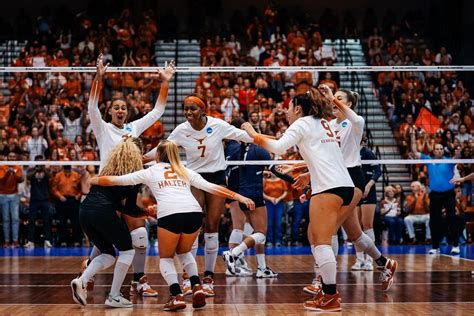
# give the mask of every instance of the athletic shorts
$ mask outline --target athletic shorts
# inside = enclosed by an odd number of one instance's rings
[[[214,184],[219,185],[226,186],[226,183],[225,170],[220,170],[220,171],[205,173],[200,173],[201,176],[207,181]]]
[[[365,177],[361,167],[357,166],[355,167],[348,168],[348,171],[354,184],[356,188],[359,188],[362,192],[363,193],[365,189]],[[357,206],[361,206],[362,199],[358,202]]]
[[[371,187],[371,188],[367,197],[361,199],[361,204],[364,205],[377,204],[377,200],[375,184]]]
[[[165,229],[173,233],[178,234],[184,233],[185,234],[191,234],[195,232],[201,228],[203,216],[202,212],[191,212],[187,213],[177,213],[160,218],[157,221],[157,226],[161,228]]]
[[[312,195],[314,196],[320,194],[327,193],[334,194],[340,197],[343,201],[342,207],[343,206],[348,206],[351,202],[353,198],[354,194],[354,187],[339,187],[335,188],[329,189]]]
[[[254,201],[255,205],[255,208],[261,207],[266,205],[265,204],[263,197],[263,196],[259,197],[247,197]],[[240,209],[243,211],[249,211],[249,210],[245,204],[239,203]]]

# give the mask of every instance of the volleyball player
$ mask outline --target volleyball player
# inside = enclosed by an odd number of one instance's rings
[[[279,276],[266,265],[264,249],[266,239],[267,227],[267,211],[263,197],[263,178],[265,166],[261,165],[247,165],[238,167],[239,181],[238,188],[238,192],[243,195],[249,197],[254,201],[256,209],[252,212],[244,204],[239,204],[239,210],[245,214],[254,230],[252,234],[248,236],[242,241],[243,229],[244,222],[240,221],[241,227],[240,241],[235,237],[234,247],[223,253],[223,258],[231,275],[239,274],[241,267],[238,260],[247,249],[255,246],[256,250],[257,266],[256,278],[271,278]],[[270,154],[262,148],[253,144],[242,143],[237,145],[241,148],[233,151],[233,160],[249,161],[262,160],[271,160]],[[240,118],[232,120],[232,126],[241,126],[245,121]],[[233,223],[235,225],[234,218],[235,216],[238,223],[240,218],[237,214],[232,217]]]
[[[322,85],[317,89],[333,104],[332,113],[336,118],[330,122],[332,128],[335,132],[344,158],[344,162],[355,186],[354,198],[356,203],[350,211],[348,216],[343,222],[343,227],[347,234],[349,239],[353,242],[357,252],[365,252],[376,261],[379,269],[382,270],[381,278],[383,291],[387,291],[393,285],[393,277],[398,265],[395,260],[384,257],[374,244],[375,238],[373,230],[368,230],[367,234],[362,231],[357,213],[355,207],[360,201],[362,193],[365,189],[365,181],[361,166],[360,151],[360,143],[363,135],[364,119],[356,114],[353,109],[356,107],[358,95],[348,90],[339,90],[334,97],[330,88],[326,85]],[[338,250],[337,241],[337,234],[332,237],[334,253],[337,254]],[[313,281],[313,287],[317,289],[319,285],[316,277]],[[306,287],[305,287],[304,291],[309,292]]]
[[[365,182],[363,196],[360,203],[361,204],[357,209],[357,213],[361,224],[365,233],[375,241],[375,236],[373,230],[373,224],[376,206],[377,203],[376,188],[375,184],[381,175],[380,164],[362,164],[362,170],[364,174]],[[373,261],[372,257],[366,255],[362,252],[356,250],[356,261],[351,268],[353,270],[358,270],[373,271]],[[366,136],[363,136],[361,143],[362,147],[360,151],[361,160],[376,160],[376,156],[368,147],[368,140]]]
[[[245,227],[251,226],[247,223],[247,219],[245,215],[241,210],[237,201],[232,201],[228,200],[230,215],[231,213],[232,225],[232,231],[229,237],[228,243],[229,249],[231,249],[239,245],[243,240]],[[231,165],[227,167],[226,172],[227,188],[238,193],[239,187],[239,165]],[[235,276],[244,277],[253,275],[253,273],[246,262],[244,254],[242,254],[235,264],[236,269],[235,273],[230,272],[229,269],[226,269],[225,276]],[[240,152],[241,146],[240,142],[232,140],[226,141],[225,152],[226,161],[240,160]],[[253,232],[253,227],[247,235],[251,235]]]
[[[105,304],[112,307],[130,307],[134,305],[122,296],[120,289],[130,266],[133,260],[135,251],[132,244],[132,240],[127,226],[119,217],[115,211],[119,210],[124,213],[135,216],[145,216],[149,215],[136,206],[137,195],[141,186],[118,186],[105,188],[94,185],[80,206],[79,218],[83,231],[99,250],[100,254],[93,258],[83,272],[81,276],[71,281],[73,300],[80,305],[86,305],[87,293],[86,284],[97,273],[115,264],[114,273],[110,292],[107,297]],[[106,176],[111,175],[122,175],[142,169],[142,152],[137,144],[141,143],[139,139],[133,139],[129,138],[115,147],[110,154],[102,169],[100,175]],[[116,261],[116,248],[120,252]],[[125,204],[121,203],[126,198]]]
[[[113,148],[121,141],[123,136],[128,135],[135,137],[139,136],[159,119],[164,112],[168,93],[169,81],[172,77],[175,71],[174,61],[165,64],[165,70],[157,72],[162,80],[159,97],[156,102],[154,109],[142,118],[127,124],[126,120],[128,115],[128,107],[126,101],[122,99],[117,99],[113,100],[110,107],[106,110],[106,114],[111,117],[111,122],[107,122],[102,119],[98,106],[102,85],[102,80],[106,72],[108,65],[104,65],[104,59],[101,53],[97,60],[97,70],[96,75],[92,84],[88,107],[88,111],[92,128],[97,140],[99,148],[101,161],[99,171],[103,169],[106,159]],[[130,290],[131,295],[152,296],[156,296],[159,294],[148,285],[147,278],[144,272],[147,248],[148,246],[148,235],[145,225],[145,219],[141,218],[134,218],[124,214],[123,218],[126,222],[131,234],[135,252],[135,256],[132,264],[134,272],[133,279]],[[97,247],[94,247],[90,256],[91,259],[98,254]],[[93,287],[93,280],[90,280],[89,287]],[[89,258],[83,265],[84,268],[90,260]]]
[[[159,206],[157,217],[160,263],[160,270],[170,289],[170,297],[163,310],[173,311],[185,308],[186,304],[180,287],[178,283],[177,273],[173,258],[175,253],[185,270],[190,276],[193,292],[193,308],[199,308],[205,306],[205,294],[202,288],[195,259],[191,252],[192,245],[198,236],[202,222],[202,209],[191,192],[191,186],[220,197],[236,200],[250,210],[254,211],[255,205],[253,201],[221,186],[213,184],[207,181],[197,173],[183,166],[179,157],[178,147],[171,141],[163,141],[157,146],[156,157],[157,164],[147,169],[138,171],[130,174],[117,177],[103,177],[95,178],[91,181],[100,185],[129,185],[146,184],[151,190]]]
[[[283,154],[289,147],[297,145],[303,158],[306,162],[310,171],[312,191],[312,196],[310,202],[310,215],[309,232],[312,236],[314,258],[319,266],[322,278],[322,289],[314,299],[305,303],[305,308],[318,311],[341,311],[339,294],[336,289],[336,262],[334,253],[331,246],[331,239],[356,203],[354,196],[354,186],[346,167],[334,133],[325,118],[331,114],[330,101],[315,89],[311,89],[308,93],[294,97],[290,103],[287,113],[290,126],[279,140],[272,140],[257,133],[249,123],[245,123],[242,127],[254,138],[254,142],[266,149],[277,154]]]
[[[226,167],[223,142],[224,139],[231,139],[246,142],[254,141],[247,133],[235,127],[220,119],[206,116],[206,104],[204,99],[196,95],[190,95],[184,99],[183,103],[186,120],[175,128],[168,138],[186,151],[187,168],[199,173],[205,180],[218,185],[225,186],[225,171]],[[219,222],[224,209],[225,201],[223,197],[213,195],[197,188],[193,188],[193,193],[200,205],[206,207],[205,246],[205,268],[203,282],[203,288],[207,296],[214,296],[213,278],[219,243],[218,234]],[[145,161],[152,159],[155,155],[156,148],[145,155]],[[189,287],[185,284],[185,294],[189,293]]]
[[[344,158],[344,162],[355,185],[355,198],[357,201],[357,206],[361,206],[361,199],[366,186],[365,180],[361,165],[360,146],[363,134],[364,124],[364,119],[355,112],[359,95],[349,90],[340,89],[334,96],[329,86],[322,85],[318,88],[333,105],[333,115],[336,118],[331,121],[331,126],[337,137]],[[381,278],[383,291],[387,291],[393,285],[393,277],[398,265],[397,261],[384,257],[380,252],[375,245],[375,236],[372,228],[362,231],[358,214],[355,207],[343,224],[343,227],[349,238],[353,243],[357,253],[366,253],[375,260],[379,268],[382,272]]]

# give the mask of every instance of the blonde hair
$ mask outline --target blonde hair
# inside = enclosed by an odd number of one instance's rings
[[[112,150],[107,159],[105,166],[101,172],[100,171],[100,176],[118,176],[127,174],[143,169],[142,154],[140,146],[141,142],[139,139],[133,138],[128,138],[119,144]]]
[[[179,154],[178,147],[174,142],[167,140],[163,140],[158,144],[157,149],[157,153],[159,156],[159,160],[157,155],[157,161],[168,163],[170,163],[173,170],[181,179],[187,182],[189,181],[189,176],[184,166],[181,161]]]

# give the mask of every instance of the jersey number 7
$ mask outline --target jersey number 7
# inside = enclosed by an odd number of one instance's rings
[[[197,147],[199,149],[197,150],[202,150],[200,158],[201,156],[201,158],[205,157],[206,146],[205,145],[201,145]]]

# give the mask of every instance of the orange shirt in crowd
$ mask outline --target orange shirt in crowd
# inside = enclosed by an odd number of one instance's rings
[[[82,195],[81,186],[81,178],[80,174],[74,171],[71,171],[68,177],[65,172],[61,171],[55,175],[54,179],[52,183],[52,192],[55,197],[59,199],[61,197],[79,197]]]
[[[161,139],[162,139],[164,133],[164,129],[163,125],[160,121],[156,121],[155,123],[142,133],[143,138],[143,142],[145,146],[149,144],[151,144],[152,147],[156,147]]]
[[[73,97],[76,93],[78,96],[81,92],[81,84],[80,80],[69,80],[65,83],[64,87],[66,90],[68,98],[69,97]]]
[[[429,198],[427,193],[419,193],[416,197],[412,194],[409,194],[406,198],[407,205],[409,214],[412,215],[421,215],[428,214],[429,212]]]
[[[10,166],[2,165],[0,168],[0,194],[15,194],[19,192],[17,187],[18,183],[22,181],[22,170],[21,166]]]
[[[264,190],[265,195],[275,198],[278,198],[283,195],[283,193],[287,191],[288,187],[286,182],[280,179],[270,179],[264,178],[263,188]]]

